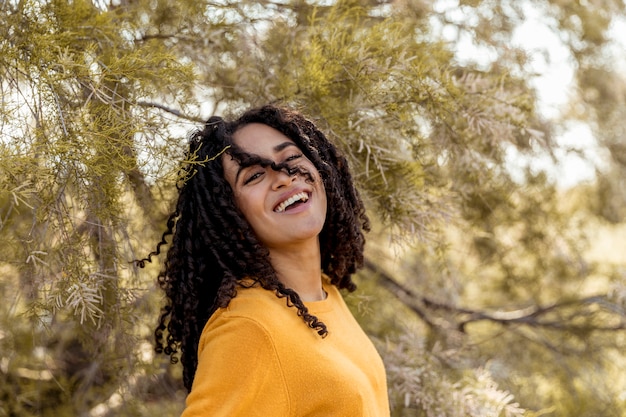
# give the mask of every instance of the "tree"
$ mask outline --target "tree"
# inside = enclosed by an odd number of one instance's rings
[[[145,353],[158,304],[151,282],[158,264],[141,273],[129,262],[150,251],[159,238],[172,195],[177,162],[185,145],[185,134],[213,113],[231,114],[251,105],[277,101],[304,109],[347,154],[364,198],[380,229],[372,238],[366,271],[359,276],[366,295],[349,299],[387,361],[394,415],[522,415],[525,410],[551,410],[556,415],[619,415],[624,409],[619,386],[601,379],[620,375],[608,367],[608,358],[621,370],[625,362],[619,348],[625,325],[624,278],[617,265],[593,264],[585,259],[585,224],[601,221],[622,222],[624,152],[619,127],[624,113],[623,77],[609,65],[607,32],[613,19],[625,14],[626,5],[617,1],[597,4],[541,0],[449,3],[350,1],[317,4],[304,2],[101,1],[27,0],[0,5],[0,69],[2,100],[0,164],[1,266],[5,272],[0,291],[16,303],[2,306],[0,344],[12,357],[1,355],[2,396],[11,415],[148,415],[163,392],[182,397],[175,369]],[[562,193],[543,173],[528,169],[520,183],[508,169],[507,154],[512,150],[529,157],[555,151],[554,132],[564,120],[546,120],[537,110],[537,97],[531,86],[527,55],[508,42],[529,7],[539,8],[568,43],[581,91],[564,117],[589,121],[614,164],[589,189],[598,202],[562,203],[577,192]],[[435,28],[444,26],[494,52],[491,62],[458,62],[453,43],[446,43]],[[390,238],[403,255],[395,258],[385,248]],[[368,314],[368,306],[381,314]]]

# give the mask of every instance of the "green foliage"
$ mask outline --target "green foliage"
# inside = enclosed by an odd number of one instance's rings
[[[392,394],[391,399],[392,416],[423,416],[427,417],[442,416],[474,416],[478,417],[497,416],[513,417],[525,415],[510,393],[500,390],[488,371],[479,368],[464,372],[450,368],[445,358],[446,352],[427,352],[422,341],[406,332],[393,346],[388,344],[379,348],[383,355],[388,371],[388,381]]]
[[[589,256],[598,223],[609,231],[624,225],[626,154],[624,150],[625,78],[612,65],[614,56],[607,36],[612,20],[625,14],[623,2],[522,1],[398,2],[351,1],[323,2],[228,2],[176,1],[92,2],[85,0],[26,0],[0,3],[0,234],[0,295],[11,302],[0,305],[0,397],[5,415],[126,415],[178,415],[183,399],[178,371],[148,353],[158,300],[152,284],[158,264],[139,274],[129,262],[149,252],[157,241],[170,206],[176,165],[185,146],[185,134],[214,113],[229,114],[259,103],[280,102],[303,109],[346,152],[377,229],[370,237],[366,270],[359,276],[363,293],[348,300],[363,326],[376,340],[387,365],[394,416],[623,415],[623,341],[626,324],[624,262]],[[560,120],[543,120],[532,88],[527,53],[510,45],[512,33],[534,7],[565,40],[576,66],[577,92]],[[523,179],[513,177],[508,165],[511,150],[526,158],[551,155],[559,148],[552,134],[569,119],[589,123],[608,159],[596,182],[564,193],[543,173],[529,168]],[[489,61],[459,62],[454,43],[441,37],[440,27],[489,50]]]

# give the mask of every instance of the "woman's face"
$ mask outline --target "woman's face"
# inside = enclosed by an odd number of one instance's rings
[[[234,132],[233,142],[245,152],[279,164],[286,163],[291,168],[297,168],[310,174],[312,181],[304,175],[289,175],[285,169],[278,171],[269,166],[263,167],[259,165],[241,166],[227,154],[223,156],[224,175],[232,188],[237,205],[261,242],[271,250],[291,247],[295,244],[317,239],[324,225],[327,207],[326,195],[322,180],[319,173],[311,161],[305,157],[294,142],[276,129],[260,123],[251,123]]]

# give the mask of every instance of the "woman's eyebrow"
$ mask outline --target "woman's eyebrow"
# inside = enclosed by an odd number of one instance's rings
[[[294,142],[288,141],[282,143],[277,145],[273,148],[274,152],[279,152],[285,149],[290,146],[294,146],[297,147],[297,146]]]

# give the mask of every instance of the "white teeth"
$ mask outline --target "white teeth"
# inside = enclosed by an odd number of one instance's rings
[[[301,200],[304,202],[308,201],[309,197],[307,193],[306,192],[302,192],[292,196],[277,206],[274,211],[277,212],[283,212],[287,207],[296,202]]]

